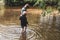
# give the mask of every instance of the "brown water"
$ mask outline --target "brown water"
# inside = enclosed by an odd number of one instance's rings
[[[26,40],[24,39],[29,40],[27,39],[32,40],[33,40],[37,37],[34,35],[36,35],[34,31],[28,28],[26,31],[27,32],[21,33],[22,31],[21,32],[21,27],[17,25],[11,25],[7,26],[3,25],[0,24],[0,40]]]
[[[26,36],[24,37],[22,36],[23,39],[22,40],[26,39],[24,38],[31,35],[29,34],[33,35],[30,33],[32,32],[36,35],[34,36],[30,39],[30,38],[26,40],[60,40],[60,14],[58,13],[57,15],[57,12],[55,16],[52,16],[55,14],[49,14],[45,16],[46,17],[40,16],[40,15],[42,11],[43,10],[38,9],[34,9],[30,8],[32,9],[27,9],[29,10],[29,14],[27,14],[28,21],[30,25],[28,25],[28,29],[30,29],[26,32],[29,33],[27,35],[22,33],[22,34]],[[4,39],[9,40],[20,40],[20,36],[19,32],[20,30],[19,26],[17,26],[15,25],[20,25],[19,16],[20,12],[20,8],[18,7],[17,7],[9,8],[11,7],[7,8],[1,7],[1,11],[2,10],[0,13],[1,13],[0,16],[1,14],[0,20],[0,24],[3,24],[2,26],[0,25],[0,39],[2,40],[6,40]],[[3,11],[4,12],[2,12],[2,11]],[[5,26],[6,25],[8,26]],[[11,27],[11,25],[12,25],[12,26]],[[13,27],[13,28],[12,29],[12,27]],[[18,27],[18,28],[17,29],[17,27]],[[19,31],[18,32],[18,30],[19,30]],[[32,31],[29,31],[30,30]],[[35,39],[35,37],[36,37],[36,38]],[[15,38],[17,39],[14,39]]]

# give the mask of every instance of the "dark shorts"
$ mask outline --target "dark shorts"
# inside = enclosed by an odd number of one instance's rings
[[[26,16],[21,16],[23,17],[20,17],[21,22],[21,26],[22,28],[27,27],[28,22]]]

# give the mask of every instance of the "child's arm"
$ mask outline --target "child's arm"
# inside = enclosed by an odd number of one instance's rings
[[[19,16],[23,16],[24,15],[28,13],[25,11]]]

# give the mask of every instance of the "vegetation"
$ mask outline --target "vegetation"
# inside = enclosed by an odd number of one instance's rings
[[[48,6],[52,6],[60,10],[60,0],[7,0],[5,1],[6,5],[13,6],[22,6],[26,3],[28,3],[26,2],[30,3],[31,6],[37,6],[44,9]]]

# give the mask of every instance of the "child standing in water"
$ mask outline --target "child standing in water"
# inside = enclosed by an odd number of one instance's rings
[[[25,4],[23,8],[21,9],[21,13],[20,18],[21,24],[22,32],[25,32],[27,28],[28,21],[27,20],[26,13],[27,15],[27,8],[29,5],[30,4]]]

